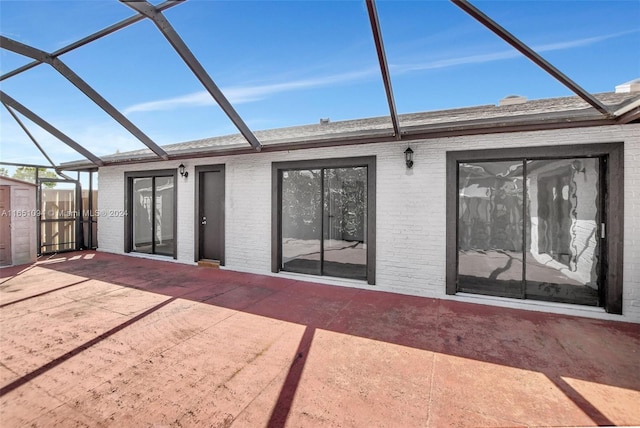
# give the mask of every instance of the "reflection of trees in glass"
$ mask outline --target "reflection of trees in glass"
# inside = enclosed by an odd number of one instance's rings
[[[364,241],[366,217],[366,168],[339,168],[326,170],[326,179],[324,208],[328,223],[325,234],[325,238],[352,241]]]
[[[522,207],[523,203],[522,184],[522,178],[513,178],[515,179],[500,181],[496,180],[493,210],[493,223],[491,233],[491,244],[492,248],[499,248],[511,251],[519,251],[522,247]]]
[[[461,163],[458,170],[458,286],[461,290],[486,294],[590,305],[599,305],[600,246],[597,235],[600,216],[599,209],[601,203],[599,158],[569,158],[565,159],[518,160],[508,161]]]
[[[459,204],[459,223],[458,227],[459,241],[460,250],[481,250],[500,249],[510,251],[520,251],[523,243],[522,228],[523,185],[521,163],[505,162],[490,162],[492,163],[461,164],[459,174],[460,185]]]
[[[287,238],[308,239],[319,239],[322,227],[321,221],[325,221],[325,237],[334,239],[358,240],[363,242],[366,219],[366,167],[357,168],[334,168],[307,170],[291,170],[283,172],[282,189],[282,224],[287,226],[283,232],[283,237]],[[324,198],[321,192],[321,180],[324,180]]]
[[[289,238],[306,239],[319,239],[321,225],[319,209],[321,194],[321,178],[322,170],[292,170],[283,172],[282,187],[282,224],[287,226],[283,233],[283,237]]]

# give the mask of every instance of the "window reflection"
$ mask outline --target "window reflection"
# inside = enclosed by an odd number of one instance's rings
[[[600,162],[598,158],[573,158],[549,160],[513,161],[461,163],[458,170],[459,184],[458,211],[458,290],[484,294],[592,305],[599,305],[598,289],[600,265],[599,227],[600,221]],[[527,204],[523,219],[523,202]]]
[[[366,251],[367,197],[366,193],[367,185],[367,170],[365,166],[358,168],[338,168],[325,170],[324,199],[324,274],[328,275],[358,279],[366,279]]]
[[[599,214],[599,160],[592,158],[577,159],[543,160],[527,162],[527,197],[530,237],[528,245],[526,268],[527,293],[528,297],[545,300],[568,301],[584,304],[596,305],[598,300],[599,242],[598,236]]]
[[[282,268],[288,271],[311,274],[321,275],[321,229],[322,225],[321,200],[322,170],[318,169],[311,170],[291,170],[282,172]]]
[[[155,181],[155,232],[154,236],[155,242],[155,251],[157,254],[172,255],[174,247],[174,181],[173,177],[156,177]]]
[[[133,178],[132,195],[132,251],[151,254],[174,255],[175,228],[174,215],[175,206],[174,195],[174,177],[153,177]]]
[[[484,294],[495,294],[513,297],[522,297],[522,260],[523,238],[522,234],[523,190],[523,164],[520,160],[506,162],[491,162],[467,163],[459,165],[459,208],[458,239],[459,245],[458,268],[458,285],[460,290]]]
[[[152,253],[152,178],[135,178],[133,181],[133,250],[139,252],[148,253]]]

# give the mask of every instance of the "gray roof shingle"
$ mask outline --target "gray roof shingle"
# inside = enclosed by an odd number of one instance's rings
[[[607,119],[578,96],[571,96],[527,101],[521,104],[497,106],[489,105],[405,114],[399,116],[400,124],[403,131],[416,129],[425,130],[481,123],[485,126],[506,121],[524,123],[543,120],[547,118],[563,119],[596,120]],[[361,137],[387,135],[392,135],[393,131],[390,116],[340,121],[323,124],[305,125],[258,131],[253,132],[265,148],[290,143],[297,143],[303,145],[307,142],[344,137]],[[252,149],[240,133],[230,135],[220,136],[162,146],[170,156],[186,156],[190,154],[197,154],[223,152],[238,149]],[[602,93],[594,95],[612,111],[629,104],[640,98],[639,93]],[[105,156],[101,158],[107,162],[126,162],[151,160],[157,156],[148,148]],[[87,162],[70,162],[62,166],[78,166]]]

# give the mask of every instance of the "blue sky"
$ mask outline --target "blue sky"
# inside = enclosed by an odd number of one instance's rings
[[[188,1],[164,13],[252,130],[316,123],[327,116],[331,121],[389,115],[364,1]],[[568,95],[572,93],[448,1],[378,1],[377,6],[399,114],[496,103],[506,95],[517,94],[533,99]],[[62,56],[62,60],[157,143],[167,144],[238,132],[151,22],[143,21]],[[534,49],[589,92],[612,92],[615,85],[640,77],[640,0],[624,1],[476,1],[472,3]],[[1,89],[96,154],[102,155],[145,147],[50,67],[44,64],[0,83]],[[53,51],[133,14],[129,8],[114,0],[52,1],[0,1],[0,34],[46,51]],[[6,162],[47,163],[3,107],[0,112],[0,158]],[[25,119],[26,125],[56,163],[79,159],[79,155]],[[5,73],[31,61],[4,49],[0,53],[0,73]]]

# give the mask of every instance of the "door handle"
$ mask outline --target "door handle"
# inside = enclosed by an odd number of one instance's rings
[[[201,225],[202,223],[202,225],[206,225],[207,223],[207,218],[203,216],[202,219]]]

